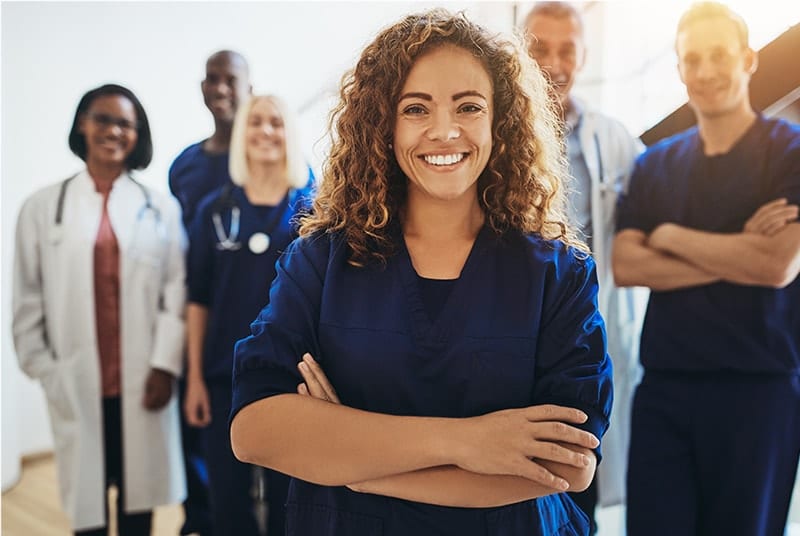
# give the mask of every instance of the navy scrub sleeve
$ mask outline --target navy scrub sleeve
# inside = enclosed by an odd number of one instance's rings
[[[276,276],[270,289],[269,306],[264,308],[251,325],[251,336],[236,342],[233,373],[234,389],[230,421],[240,409],[252,402],[278,394],[295,393],[297,385],[303,381],[296,366],[307,351],[317,358],[320,353],[314,342],[318,340],[316,330],[319,314],[323,282],[328,256],[325,251],[311,258],[306,255],[310,248],[302,248],[303,239],[296,239],[276,262]],[[327,251],[331,244],[326,236],[314,238]]]
[[[597,307],[598,284],[594,261],[589,257],[573,262],[554,262],[552,266],[553,280],[559,281],[546,292],[543,320],[536,356],[536,379],[533,398],[536,404],[553,404],[578,408],[588,415],[587,423],[577,426],[601,438],[608,428],[614,388],[608,378],[612,377],[612,362],[607,354],[598,362],[593,355],[599,348],[607,348],[605,325]],[[594,449],[599,462],[601,458],[601,446]]]

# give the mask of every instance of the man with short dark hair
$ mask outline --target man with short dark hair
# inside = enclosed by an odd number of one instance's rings
[[[188,229],[200,200],[212,191],[231,181],[228,169],[228,153],[234,117],[240,102],[252,94],[248,64],[242,55],[235,51],[223,50],[211,55],[206,62],[205,77],[200,84],[205,104],[213,116],[215,128],[211,136],[186,148],[175,160],[169,169],[169,188],[181,205],[184,226]],[[188,496],[184,504],[185,519],[180,535],[199,534],[203,536],[211,536],[212,532],[207,484],[206,460],[203,451],[202,430],[190,427],[186,421],[185,414],[181,410],[181,423]],[[181,404],[184,400],[186,385],[183,379],[179,383]]]
[[[230,181],[228,170],[228,152],[234,116],[240,102],[248,97],[252,92],[247,61],[238,51],[222,50],[211,55],[206,62],[206,73],[201,86],[205,104],[213,116],[215,129],[211,136],[200,142],[190,145],[176,158],[169,170],[169,186],[171,191],[180,202],[183,213],[184,225],[188,228],[198,202],[207,194]]]
[[[748,84],[759,60],[748,44],[745,21],[722,4],[707,2],[693,5],[679,21],[676,43],[679,71],[698,125],[654,145],[637,161],[629,192],[620,202],[613,260],[615,279],[621,285],[645,285],[652,289],[640,348],[645,373],[634,402],[628,478],[627,530],[629,536],[783,535],[800,452],[800,259],[800,224],[797,220],[800,200],[800,127],[781,120],[766,118],[751,108]]]

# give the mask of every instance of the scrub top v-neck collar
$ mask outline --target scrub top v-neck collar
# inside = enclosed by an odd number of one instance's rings
[[[480,258],[491,238],[492,231],[485,224],[480,230],[469,253],[459,276],[456,280],[445,303],[436,319],[432,320],[429,316],[422,298],[419,277],[414,267],[404,239],[400,233],[401,250],[397,253],[398,259],[396,265],[406,297],[406,303],[410,317],[413,335],[418,343],[423,346],[441,346],[451,339],[456,328],[463,328],[466,318],[465,296],[479,283],[476,279],[477,267],[480,263]]]

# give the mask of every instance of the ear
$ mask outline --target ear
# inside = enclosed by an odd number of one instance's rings
[[[678,71],[679,77],[681,81],[684,85],[686,84],[680,64],[680,62],[676,63],[676,70]]]
[[[583,68],[586,62],[587,53],[587,49],[585,45],[581,42],[578,52],[575,71],[580,72]]]
[[[755,73],[758,67],[758,53],[752,49],[748,48],[745,52],[744,61],[744,66],[747,73],[751,76]]]

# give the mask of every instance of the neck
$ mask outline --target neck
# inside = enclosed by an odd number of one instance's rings
[[[210,153],[216,154],[228,152],[230,144],[232,128],[232,123],[215,120],[215,131],[204,143],[204,149]]]
[[[485,216],[478,203],[477,197],[466,195],[462,199],[447,201],[436,200],[426,197],[410,188],[403,219],[403,233],[408,238],[439,242],[449,242],[459,240],[473,241],[477,236],[485,220]]]
[[[87,171],[94,181],[102,185],[109,185],[123,173],[124,169],[121,165],[102,163],[87,159]]]
[[[704,145],[704,153],[708,156],[727,153],[752,125],[758,116],[747,102],[747,104],[729,113],[712,116],[705,116],[698,113],[698,129]]]
[[[256,205],[277,205],[284,197],[289,188],[288,182],[286,178],[284,166],[275,164],[260,165],[251,163],[249,167],[250,176],[243,188],[247,197],[250,202]]]

